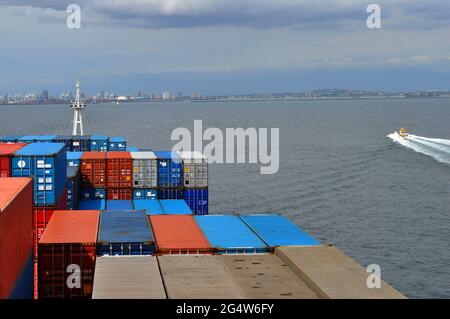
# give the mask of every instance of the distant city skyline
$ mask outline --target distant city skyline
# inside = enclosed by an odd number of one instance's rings
[[[94,95],[99,88],[121,95],[134,91],[149,92],[201,92],[206,95],[250,94],[260,92],[295,92],[331,87],[394,91],[409,91],[425,89],[445,90],[450,88],[450,44],[446,40],[450,32],[450,2],[446,0],[430,0],[426,2],[418,0],[377,1],[381,8],[382,28],[373,30],[366,27],[368,1],[361,0],[344,1],[286,0],[274,1],[238,0],[146,0],[77,0],[81,10],[81,29],[69,29],[66,24],[68,15],[66,9],[71,0],[0,0],[0,33],[4,49],[0,61],[2,73],[0,80],[0,92],[38,92],[45,88],[52,92],[61,92],[72,86],[75,79],[80,78],[85,92]]]

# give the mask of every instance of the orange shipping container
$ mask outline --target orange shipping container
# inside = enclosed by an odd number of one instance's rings
[[[32,250],[32,238],[33,240],[32,225],[33,187],[31,178],[0,178],[0,277],[0,299],[8,298],[15,285],[16,281],[24,268],[27,260]]]
[[[132,188],[132,169],[133,169],[131,153],[129,152],[107,152],[107,165],[106,163],[107,170],[107,188]]]
[[[80,168],[81,176],[81,183],[83,188],[106,188],[106,152],[84,152],[81,158]]]
[[[89,298],[92,293],[92,288],[95,263],[97,234],[98,230],[99,211],[72,211],[55,211],[39,243],[38,256],[38,295],[39,299],[48,298]],[[78,270],[81,275],[74,279],[73,272]]]
[[[190,215],[153,215],[149,217],[155,237],[157,246],[157,252],[161,254],[187,254],[212,253],[213,249],[192,216]]]

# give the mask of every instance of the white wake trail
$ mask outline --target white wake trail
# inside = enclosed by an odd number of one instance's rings
[[[402,137],[396,132],[388,135],[393,141],[417,152],[431,157],[438,161],[443,163],[450,164],[450,140],[442,139],[434,139],[408,134],[407,138]]]

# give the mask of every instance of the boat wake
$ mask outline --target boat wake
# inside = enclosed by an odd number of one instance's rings
[[[406,147],[415,151],[431,157],[438,161],[443,163],[450,164],[450,140],[446,139],[431,138],[414,135],[409,133],[407,137],[402,137],[396,132],[388,135],[389,138],[405,147]]]

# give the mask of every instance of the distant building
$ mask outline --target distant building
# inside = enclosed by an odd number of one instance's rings
[[[162,99],[165,100],[169,100],[171,99],[171,95],[170,92],[166,92],[168,91],[162,93]]]

